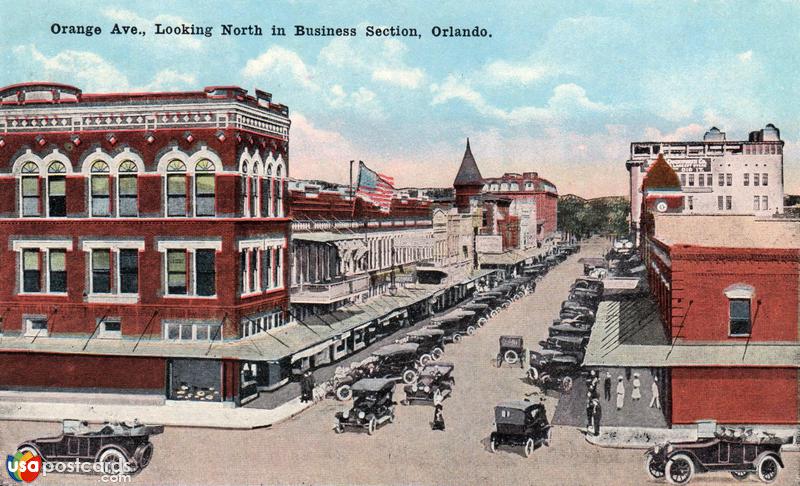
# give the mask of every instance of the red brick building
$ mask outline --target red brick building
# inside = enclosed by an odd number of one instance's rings
[[[9,389],[82,390],[151,393],[177,399],[238,400],[254,392],[257,372],[237,349],[241,338],[286,324],[289,221],[287,207],[289,109],[271,101],[271,95],[257,90],[254,96],[235,86],[209,87],[199,92],[86,94],[74,87],[51,83],[30,83],[0,88],[0,232],[4,241],[0,256],[2,322],[0,350],[0,387]]]

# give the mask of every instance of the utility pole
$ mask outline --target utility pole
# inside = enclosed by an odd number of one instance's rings
[[[350,160],[349,171],[349,194],[351,201],[353,198],[353,166],[355,161],[354,160]]]

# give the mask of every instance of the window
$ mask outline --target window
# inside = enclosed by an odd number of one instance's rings
[[[686,174],[680,174],[680,178],[681,184],[682,186],[686,186]]]
[[[29,293],[41,292],[41,264],[39,251],[35,249],[27,249],[22,251],[23,266],[23,292]]]
[[[198,162],[196,167],[195,184],[195,216],[215,216],[215,165],[210,161],[205,159]]]
[[[262,185],[262,214],[265,216],[273,216],[272,185],[272,166],[268,165],[265,171],[266,177],[262,179],[261,183]]]
[[[729,299],[730,329],[730,335],[735,336],[749,335],[751,331],[751,299]]]
[[[699,174],[698,177],[698,186],[702,187],[705,186],[705,175],[703,174]]]
[[[218,341],[222,340],[222,329],[221,325],[217,323],[213,324],[205,323],[165,323],[163,331],[165,340],[180,341]]]
[[[91,268],[92,272],[91,279],[91,292],[95,294],[102,293],[111,293],[111,268],[110,264],[111,252],[107,249],[93,249],[91,253]]]
[[[762,186],[767,186],[768,184],[768,175],[767,173],[763,173],[761,178]]]
[[[107,318],[100,324],[100,328],[98,334],[98,338],[113,339],[119,339],[122,337],[121,328],[121,321],[117,318]]]
[[[254,164],[252,170],[252,175],[249,180],[250,188],[250,202],[249,214],[253,217],[258,217],[260,208],[259,195],[259,175],[259,168],[258,164]]]
[[[22,203],[21,201],[22,216],[40,216],[40,193],[39,178],[38,174],[39,170],[38,166],[32,162],[28,162],[23,165],[21,171],[22,175],[21,180],[21,191]]]
[[[768,196],[762,196],[762,210],[766,211],[769,209],[768,202]]]
[[[248,289],[252,292],[259,291],[258,278],[258,249],[252,249],[247,253],[249,254],[248,277]]]
[[[271,289],[273,286],[271,265],[272,260],[271,256],[272,252],[272,248],[268,248],[262,252],[262,269],[264,269],[261,276],[262,280],[261,284],[263,289]]]
[[[278,166],[276,169],[275,188],[276,197],[276,201],[274,210],[275,216],[282,217],[284,209],[283,208],[283,203],[284,187],[282,175],[282,167]]]
[[[718,196],[718,210],[723,210],[724,208],[724,203],[723,196]]]
[[[138,196],[137,167],[135,163],[131,161],[124,161],[119,165],[118,188],[118,201],[117,205],[118,215],[124,217],[133,217],[138,216]]]
[[[749,173],[744,173],[743,176],[743,185],[745,186],[749,186]]]
[[[760,210],[760,196],[754,196],[753,199],[753,210],[757,211]]]
[[[241,206],[244,218],[250,215],[249,210],[250,206],[249,199],[250,184],[248,182],[248,165],[246,162],[242,164],[241,174],[242,172],[241,181],[241,189],[240,193],[241,201]]]
[[[281,288],[283,285],[282,257],[282,248],[279,247],[275,249],[274,263],[275,275],[273,282],[277,288]]]
[[[60,162],[52,162],[48,168],[48,217],[66,217],[66,167]]]
[[[688,208],[689,210],[693,210],[693,196],[689,196],[688,199]],[[465,255],[466,257],[466,254]]]
[[[186,168],[184,163],[179,160],[171,160],[167,166],[167,216],[174,217],[181,217],[186,216],[186,187],[187,189],[185,172]]]
[[[110,184],[109,167],[104,161],[97,161],[91,165],[90,187],[91,201],[91,215],[94,217],[106,217],[111,215],[110,208]]]
[[[695,184],[695,178],[694,174],[689,174],[688,177],[688,185],[690,186],[694,186]]]
[[[167,250],[167,294],[174,295],[187,295],[187,251],[179,249],[177,250]]]
[[[732,186],[732,174],[728,173],[727,175],[726,173],[726,185],[728,186]]]
[[[732,196],[726,196],[726,210],[731,210],[732,208]]]
[[[25,318],[25,336],[36,336],[47,337],[48,333],[48,323],[46,318]]]
[[[48,292],[55,293],[67,293],[66,252],[64,249],[50,249],[48,252],[48,263],[49,267],[48,280]]]
[[[119,254],[120,293],[129,294],[138,294],[138,250],[134,249],[121,249]]]
[[[195,255],[196,265],[196,284],[197,288],[196,293],[200,296],[211,296],[215,295],[215,250],[203,249],[196,251]]]
[[[759,175],[760,174],[757,173],[753,174],[753,184],[754,186],[758,186],[760,185],[759,182],[760,182]]]
[[[718,185],[720,186],[724,186],[724,180],[725,174],[721,173],[719,173],[718,176]]]

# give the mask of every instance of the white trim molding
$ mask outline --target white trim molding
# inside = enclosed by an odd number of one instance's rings
[[[218,252],[222,251],[222,239],[216,239],[214,240],[162,240],[157,242],[157,248],[158,252],[162,252],[173,249],[193,250],[206,249],[212,249]]]
[[[26,249],[64,249],[67,251],[73,251],[73,243],[72,239],[33,240],[23,239],[16,239],[12,241],[12,249],[16,252]]]
[[[135,249],[141,251],[145,249],[145,244],[144,240],[85,240],[81,244],[82,251],[88,251],[96,249],[110,249],[114,250],[125,249]]]

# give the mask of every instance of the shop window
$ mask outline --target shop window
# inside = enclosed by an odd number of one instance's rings
[[[91,251],[91,293],[95,294],[106,293],[111,293],[111,264],[110,266],[111,252],[107,249],[95,249]]]
[[[138,294],[138,250],[132,249],[123,249],[119,251],[120,293],[127,294]]]
[[[110,186],[109,165],[102,161],[97,161],[92,164],[91,169],[90,189],[91,199],[91,215],[94,217],[107,217],[111,215],[110,206]]]
[[[119,165],[118,188],[118,197],[117,208],[119,216],[126,217],[134,217],[138,216],[138,190],[137,167],[135,163],[131,161],[124,161]]]
[[[186,166],[181,160],[173,160],[168,163],[167,168],[167,216],[174,217],[182,217],[186,216],[186,190],[187,186],[186,181]]]
[[[66,217],[66,167],[60,162],[52,162],[48,168],[47,189],[48,187],[48,217]]]
[[[25,318],[25,335],[29,336],[48,337],[48,322],[46,318]]]
[[[733,336],[749,335],[751,331],[751,299],[729,299],[730,329],[730,335]]]
[[[210,161],[205,159],[198,162],[196,167],[195,184],[195,212],[196,216],[215,216],[215,165]]]

